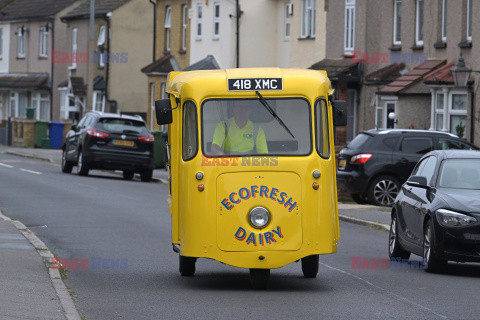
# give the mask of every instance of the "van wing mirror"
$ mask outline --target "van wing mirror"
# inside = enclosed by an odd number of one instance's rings
[[[347,106],[345,101],[339,100],[335,100],[332,105],[333,107],[333,120],[334,126],[346,126],[347,124]]]
[[[159,125],[169,124],[173,122],[171,105],[170,101],[171,100],[167,98],[167,99],[156,100],[155,103],[155,110],[157,122],[158,126]]]

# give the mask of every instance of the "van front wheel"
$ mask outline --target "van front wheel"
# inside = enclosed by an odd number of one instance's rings
[[[255,290],[263,290],[267,289],[267,287],[270,275],[270,269],[250,269],[250,282],[252,286]]]
[[[183,256],[179,255],[179,270],[181,275],[184,276],[193,276],[195,272],[195,268],[196,258],[188,257]]]
[[[304,277],[309,278],[315,278],[318,272],[319,268],[319,255],[312,255],[301,259],[302,269],[302,271],[304,275]]]

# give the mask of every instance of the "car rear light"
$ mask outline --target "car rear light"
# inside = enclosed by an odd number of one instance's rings
[[[92,129],[87,129],[87,135],[90,137],[101,138],[103,139],[108,137],[109,135],[109,134]]]
[[[365,164],[372,156],[372,154],[357,154],[351,158],[350,163],[359,164]]]
[[[146,136],[138,137],[138,140],[143,143],[154,143],[154,137],[153,135],[150,135]]]

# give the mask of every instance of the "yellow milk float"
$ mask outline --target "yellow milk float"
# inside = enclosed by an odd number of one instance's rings
[[[232,266],[249,269],[252,286],[259,289],[267,287],[270,270],[300,260],[304,277],[317,277],[320,254],[336,253],[339,231],[333,125],[346,125],[345,101],[333,101],[330,81],[324,71],[270,68],[246,68],[239,69],[175,72],[169,74],[166,92],[170,98],[155,101],[157,124],[168,124],[169,203],[172,216],[172,241],[174,250],[179,253],[179,268],[182,276],[193,276],[197,258],[210,258]]]

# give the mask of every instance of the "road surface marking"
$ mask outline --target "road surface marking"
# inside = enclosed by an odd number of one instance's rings
[[[0,162],[0,166],[3,166],[9,168],[13,168],[13,166],[1,163]]]
[[[39,172],[25,169],[20,168],[22,169],[19,170],[26,172],[32,173],[35,174],[40,175],[43,173]]]
[[[354,278],[364,283],[373,288],[386,293],[394,297],[399,300],[403,301],[433,314],[440,318],[444,319],[448,319],[447,316],[438,313],[431,309],[427,307],[417,303],[409,299],[394,293],[388,290],[376,285],[371,282],[353,274],[345,271],[323,263],[319,261],[319,265],[322,265],[327,268],[344,274]]]

